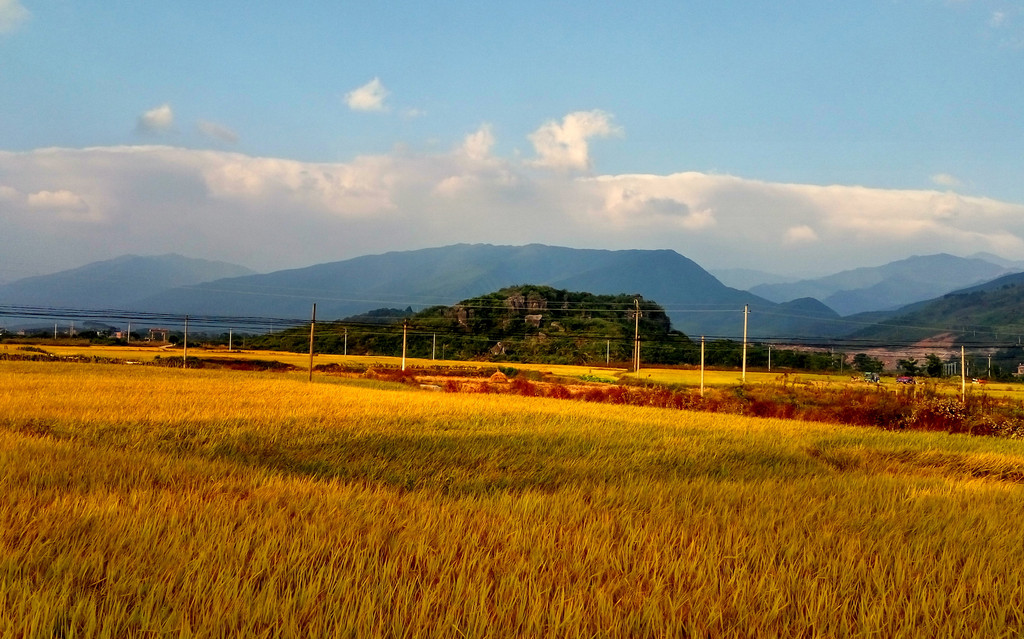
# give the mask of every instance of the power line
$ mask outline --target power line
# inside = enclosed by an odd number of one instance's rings
[[[90,309],[21,305],[0,305],[0,316],[34,319],[60,319],[97,322],[126,321],[140,326],[149,325],[177,325],[183,321],[184,314],[113,309]],[[805,348],[859,350],[878,349],[947,350],[953,346],[922,345],[917,338],[831,337],[808,335],[774,335],[753,338],[756,343]],[[309,325],[308,318],[218,315],[188,315],[191,328],[249,328],[255,330],[280,331]],[[903,330],[953,334],[958,342],[977,349],[1005,348],[1019,345],[1014,331],[1004,329],[999,331],[930,326],[891,326]],[[587,330],[559,332],[550,328],[540,331],[520,330],[503,332],[501,339],[527,339],[543,334],[550,339],[561,338],[583,340],[629,340],[623,325],[615,332]],[[360,329],[364,334],[393,335],[392,323],[337,320],[322,323],[318,330],[319,336],[339,336],[349,329]],[[437,325],[427,320],[409,324],[409,335],[439,334],[450,337],[469,338],[468,329]],[[582,301],[570,310],[574,313],[619,313],[626,317],[635,311],[631,304],[600,306],[584,306]],[[680,333],[671,333],[654,338],[648,331],[644,336],[645,341],[696,343],[689,337]],[[704,335],[708,341],[736,341],[738,336],[730,334]],[[494,310],[508,307],[500,304],[481,305],[461,307]],[[567,311],[555,305],[543,310],[554,314]],[[774,314],[781,316],[815,319],[813,315]],[[739,322],[742,308],[731,307]],[[755,309],[755,316],[773,314]]]

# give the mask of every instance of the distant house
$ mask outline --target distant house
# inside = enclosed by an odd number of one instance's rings
[[[167,342],[169,338],[169,329],[163,328],[150,328],[149,332],[148,341]]]

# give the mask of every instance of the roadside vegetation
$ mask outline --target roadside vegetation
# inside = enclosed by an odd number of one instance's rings
[[[8,360],[0,363],[0,576],[0,635],[12,637],[241,636],[552,637],[1019,636],[1024,629],[1024,494],[1024,444],[1007,439],[970,437],[939,432],[896,432],[820,423],[487,393],[435,393],[377,376],[319,375],[311,384],[301,372],[261,372]]]

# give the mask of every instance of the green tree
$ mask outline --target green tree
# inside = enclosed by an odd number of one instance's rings
[[[943,377],[943,363],[940,357],[934,354],[929,354],[926,356],[925,371],[929,377]]]
[[[853,365],[858,371],[866,373],[881,373],[884,368],[884,363],[879,359],[871,357],[864,353],[858,353],[853,358]]]
[[[898,369],[901,373],[908,376],[915,376],[921,373],[921,369],[916,359],[902,359],[897,362]]]

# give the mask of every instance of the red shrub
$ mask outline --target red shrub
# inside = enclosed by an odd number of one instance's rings
[[[511,381],[510,386],[511,391],[522,396],[532,397],[537,395],[537,390],[535,384],[525,379],[517,377]]]
[[[549,389],[548,393],[548,397],[559,399],[569,399],[571,395],[570,391],[564,386],[560,384],[552,384]]]

